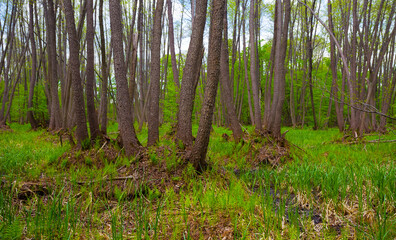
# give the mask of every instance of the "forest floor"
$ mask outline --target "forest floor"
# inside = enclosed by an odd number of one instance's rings
[[[178,145],[169,134],[172,128],[168,125],[161,126],[159,146],[141,151],[136,157],[128,159],[122,155],[122,149],[111,143],[95,143],[92,149],[85,151],[73,151],[68,142],[43,130],[31,131],[29,125],[12,124],[10,129],[0,130],[0,239],[219,239],[396,239],[396,143],[383,141],[396,139],[395,129],[386,135],[372,134],[358,141],[350,137],[345,137],[335,129],[317,130],[284,128],[288,144],[278,145],[265,136],[255,135],[251,128],[247,129],[244,140],[238,144],[232,143],[231,131],[214,126],[208,152],[209,169],[198,175],[192,167],[184,162]],[[147,129],[143,128],[138,137],[144,146],[147,139]],[[110,137],[115,139],[117,126],[113,124],[109,127]]]

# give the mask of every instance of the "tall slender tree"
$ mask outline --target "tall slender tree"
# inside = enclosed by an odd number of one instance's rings
[[[80,74],[80,61],[79,52],[80,46],[79,41],[77,35],[74,14],[74,9],[71,3],[71,0],[63,0],[66,20],[67,30],[69,37],[69,67],[71,71],[72,82],[73,98],[73,106],[75,118],[75,122],[77,126],[76,133],[77,145],[84,148],[83,144],[89,136],[88,135],[85,112],[85,108],[83,90],[82,82]]]
[[[194,86],[197,73],[199,72],[199,68],[203,44],[203,35],[205,26],[207,9],[207,0],[197,0],[197,7],[195,13],[194,25],[192,31],[189,47],[183,72],[180,94],[180,101],[178,114],[177,137],[182,141],[185,146],[191,146],[193,142],[192,129],[192,113],[194,104],[195,90]]]
[[[117,118],[123,145],[125,149],[125,153],[129,156],[137,152],[140,143],[137,138],[133,124],[133,117],[132,115],[130,98],[128,90],[128,85],[126,75],[126,69],[124,57],[123,42],[123,35],[122,14],[120,1],[116,0],[109,0],[111,32],[111,44],[113,49],[114,63],[114,68],[116,81],[117,95]]]
[[[261,113],[260,94],[259,92],[260,88],[260,79],[258,66],[257,45],[256,26],[257,17],[256,6],[257,2],[255,0],[251,0],[250,5],[249,23],[249,27],[250,59],[250,70],[252,89],[254,108],[254,120],[255,128],[258,132],[262,129],[261,118]]]
[[[106,54],[106,49],[105,34],[103,20],[103,0],[99,0],[99,17],[100,39],[101,62],[102,85],[100,97],[100,121],[101,131],[104,135],[105,134],[107,133],[107,98],[108,78]]]
[[[96,139],[100,133],[99,130],[99,126],[95,107],[94,96],[94,80],[95,76],[94,67],[94,36],[93,13],[93,0],[87,0],[87,31],[86,35],[87,45],[87,55],[86,78],[86,90],[87,108],[88,118],[91,136],[91,139]]]
[[[34,15],[33,6],[34,2],[35,1],[31,0],[29,2],[29,36],[31,48],[32,68],[31,66],[30,81],[29,93],[28,102],[28,108],[27,117],[30,124],[33,129],[37,128],[38,126],[37,122],[34,117],[32,107],[33,109],[33,102],[34,90],[36,82],[37,68],[37,53],[34,35]]]
[[[158,0],[156,6],[154,16],[154,24],[152,32],[151,58],[151,62],[150,95],[151,93],[150,102],[150,106],[148,126],[148,146],[154,145],[159,139],[159,112],[160,78],[160,66],[161,62],[160,59],[161,41],[161,37],[162,29],[161,24],[163,8],[164,0]]]
[[[175,84],[179,89],[180,87],[179,76],[179,72],[177,64],[176,56],[175,52],[174,33],[173,21],[172,6],[172,2],[171,0],[167,0],[168,14],[168,26],[169,30],[168,31],[169,43],[171,55],[171,59],[173,76]]]
[[[274,32],[275,51],[274,70],[274,83],[273,98],[271,108],[271,114],[270,129],[271,133],[275,138],[280,139],[281,137],[281,120],[283,104],[285,99],[285,89],[286,85],[285,76],[285,63],[287,46],[288,34],[288,29],[290,18],[291,8],[290,4],[290,0],[276,0],[275,7],[275,16],[277,23],[277,31]]]
[[[222,39],[224,11],[226,6],[226,0],[213,0],[211,8],[211,18],[209,38],[208,67],[208,75],[207,84],[205,88],[205,95],[203,105],[201,111],[201,116],[196,140],[189,157],[189,160],[197,170],[200,170],[206,166],[205,160],[210,137],[210,131],[212,127],[213,114],[215,105],[217,91],[220,75],[220,63]],[[200,22],[196,21],[195,24],[203,24]]]
[[[223,38],[221,48],[220,71],[220,78],[222,89],[222,93],[221,95],[224,100],[225,106],[227,111],[228,121],[230,124],[231,130],[233,131],[233,135],[236,142],[238,142],[242,135],[242,130],[236,114],[235,107],[232,96],[233,96],[231,89],[231,84],[230,80],[232,81],[229,76],[229,54],[228,47],[227,14],[227,8],[224,8],[225,12],[224,14],[223,27]]]
[[[59,130],[62,126],[62,121],[59,101],[58,88],[58,72],[57,70],[58,66],[56,46],[56,26],[55,9],[53,0],[44,1],[44,6],[46,9],[46,2],[48,2],[47,9],[47,14],[46,18],[47,22],[47,30],[48,52],[48,65],[50,73],[50,81],[51,101],[52,105],[51,106],[51,113],[50,120],[49,129],[54,130]]]

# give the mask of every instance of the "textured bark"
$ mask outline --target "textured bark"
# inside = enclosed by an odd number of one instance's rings
[[[66,19],[67,30],[69,37],[69,67],[71,71],[72,83],[72,88],[73,106],[75,118],[75,122],[77,126],[76,132],[77,144],[80,147],[87,147],[82,145],[88,138],[88,132],[86,123],[84,99],[82,83],[80,73],[79,44],[74,17],[74,10],[70,0],[64,0],[64,7]]]
[[[32,66],[30,76],[30,83],[28,101],[28,109],[27,116],[28,120],[31,125],[32,128],[34,129],[38,127],[37,123],[34,117],[32,109],[33,105],[34,88],[35,88],[37,70],[37,53],[35,41],[34,36],[34,26],[33,5],[33,0],[29,0],[29,15],[30,19],[29,24],[29,37],[31,46],[31,50]]]
[[[251,0],[250,6],[249,23],[249,33],[250,39],[249,37],[250,47],[250,69],[252,89],[253,94],[254,112],[254,119],[255,119],[254,123],[256,131],[261,131],[262,127],[261,120],[261,108],[259,92],[260,86],[260,81],[258,65],[257,63],[258,59],[257,53],[256,28],[256,13],[255,9],[256,2],[255,0]]]
[[[221,95],[225,103],[227,112],[228,119],[235,141],[238,142],[242,135],[242,130],[237,117],[234,104],[233,105],[232,93],[230,84],[229,71],[229,61],[228,42],[227,19],[227,10],[228,9],[224,8],[225,10],[223,24],[224,33],[223,34],[223,39],[221,47],[220,70],[220,76],[222,89],[222,93]]]
[[[150,81],[151,79],[150,88],[150,107],[148,123],[148,146],[154,145],[159,139],[159,108],[160,86],[160,61],[161,39],[162,29],[161,24],[163,8],[164,0],[158,0],[156,6],[154,16],[154,23],[152,35],[151,54],[151,70]]]
[[[198,0],[194,23],[188,51],[185,64],[180,93],[180,102],[178,115],[177,136],[183,143],[186,146],[191,146],[193,142],[192,129],[192,115],[195,93],[194,84],[196,75],[199,70],[198,66],[199,64],[199,57],[202,50],[203,42],[203,36],[206,18],[207,6],[207,0]]]
[[[93,13],[93,0],[87,0],[87,31],[86,35],[87,47],[87,54],[86,77],[86,90],[87,108],[88,118],[91,136],[91,139],[95,139],[100,135],[96,111],[95,107],[94,96],[94,80],[95,76],[94,69],[94,36]]]
[[[276,3],[275,17],[277,18],[278,30],[277,32],[274,32],[274,38],[276,42],[274,68],[274,88],[273,99],[271,109],[271,117],[270,130],[273,137],[280,139],[281,137],[281,118],[283,105],[285,97],[285,63],[287,44],[288,31],[288,27],[290,19],[290,13],[291,9],[290,4],[290,0],[284,0],[283,3],[279,0],[277,0]]]
[[[113,50],[115,75],[117,92],[117,117],[120,133],[125,151],[126,155],[129,156],[135,153],[140,144],[137,138],[133,124],[133,120],[131,108],[131,104],[128,89],[128,84],[126,76],[126,69],[124,57],[123,43],[122,16],[120,1],[116,0],[110,0],[109,3],[111,31],[111,42]]]
[[[169,41],[171,56],[172,69],[174,81],[177,88],[180,88],[179,77],[179,72],[177,64],[175,51],[174,34],[173,20],[172,9],[172,2],[171,0],[167,0],[168,10],[168,33]]]
[[[103,22],[103,0],[99,0],[99,19],[100,37],[101,63],[102,85],[101,89],[100,106],[100,118],[101,132],[104,134],[108,133],[107,132],[107,89],[108,83],[107,62],[106,57],[105,40],[105,36]]]
[[[189,157],[189,160],[197,170],[201,170],[206,166],[205,160],[210,137],[210,131],[212,127],[213,113],[215,105],[217,91],[220,74],[220,60],[222,40],[223,21],[224,9],[226,6],[226,0],[213,0],[211,8],[211,18],[209,38],[208,67],[208,75],[207,84],[205,88],[205,94],[204,101],[201,112],[201,116],[196,140]],[[194,24],[199,24],[198,21]]]
[[[58,90],[58,70],[57,72],[58,65],[56,47],[56,22],[55,15],[54,4],[53,0],[48,0],[47,17],[47,23],[48,59],[49,59],[48,64],[49,69],[50,73],[50,81],[51,103],[51,113],[50,120],[49,129],[54,130],[59,130],[62,126],[62,122],[60,108]]]

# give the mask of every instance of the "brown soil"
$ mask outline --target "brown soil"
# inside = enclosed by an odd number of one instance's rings
[[[0,133],[7,132],[13,132],[13,131],[8,125],[4,125],[0,124]]]
[[[273,167],[277,167],[284,163],[292,160],[290,153],[291,144],[284,138],[277,140],[273,139],[268,133],[261,133],[253,135],[245,135],[243,140],[245,144],[248,143],[252,146],[248,154],[246,160],[254,170],[260,165],[267,164]]]
[[[171,188],[177,193],[185,184],[183,177],[184,168],[188,165],[179,159],[177,166],[169,167],[166,162],[167,157],[165,152],[172,152],[170,151],[165,151],[164,147],[159,147],[153,150],[151,150],[158,160],[153,161],[150,157],[147,149],[142,147],[139,150],[134,159],[129,159],[130,164],[118,166],[117,173],[110,176],[105,176],[104,178],[91,180],[87,179],[82,179],[77,183],[80,185],[89,185],[93,184],[100,185],[94,193],[95,196],[112,200],[118,200],[114,189],[117,187],[120,191],[126,192],[124,196],[127,199],[132,199],[141,194],[146,195],[152,193],[159,195],[165,192],[167,188]],[[122,150],[110,142],[106,142],[98,149],[94,148],[84,151],[74,148],[70,151],[63,154],[54,164],[61,169],[77,169],[83,167],[94,167],[98,169],[104,168],[107,163],[116,163],[119,158],[124,158]]]

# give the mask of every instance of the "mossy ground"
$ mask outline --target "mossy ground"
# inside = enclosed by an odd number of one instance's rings
[[[178,144],[169,135],[171,128],[168,124],[161,127],[159,147],[147,149],[135,158],[125,158],[118,146],[97,144],[89,151],[72,151],[68,143],[60,144],[59,136],[48,133],[44,130],[31,131],[30,126],[13,124],[10,130],[0,131],[0,171],[1,179],[0,202],[0,239],[144,239],[252,239],[315,239],[319,238],[332,239],[392,239],[396,237],[396,143],[344,142],[341,134],[335,129],[313,131],[306,129],[284,129],[289,146],[278,146],[266,137],[253,134],[251,129],[246,129],[246,136],[243,142],[235,144],[227,137],[232,135],[229,130],[217,127],[213,129],[207,157],[210,166],[208,170],[198,175],[191,166],[182,160]],[[370,135],[366,139],[396,139],[396,134],[392,131],[386,135]],[[145,145],[148,130],[144,127],[138,137]],[[109,126],[110,138],[116,138],[116,123]]]

